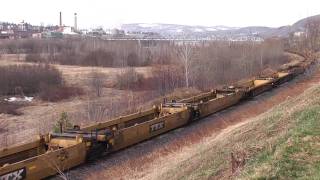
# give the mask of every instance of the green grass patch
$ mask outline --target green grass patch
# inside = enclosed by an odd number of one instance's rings
[[[320,86],[316,86],[307,90],[302,94],[297,97],[288,100],[242,125],[236,127],[219,138],[209,143],[201,142],[194,145],[194,148],[184,160],[160,176],[159,179],[257,179],[261,180],[268,179],[320,179]],[[246,158],[244,167],[240,167],[236,173],[232,173],[231,152],[240,153],[245,152]]]
[[[320,105],[314,105],[306,108],[295,113],[289,117],[294,122],[294,126],[282,137],[280,137],[274,145],[271,151],[269,149],[265,149],[256,155],[248,164],[243,172],[241,177],[245,179],[320,179],[320,127]]]

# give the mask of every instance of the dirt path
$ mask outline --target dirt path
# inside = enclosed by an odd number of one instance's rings
[[[297,96],[316,83],[319,83],[320,77],[320,72],[318,71],[301,76],[290,82],[286,83],[279,87],[263,94],[248,101],[243,102],[224,111],[217,113],[191,125],[178,129],[152,139],[123,150],[91,163],[81,166],[70,171],[69,176],[73,179],[88,179],[102,177],[100,178],[117,179],[130,179],[153,178],[149,175],[153,173],[157,174],[156,164],[164,159],[174,152],[179,151],[183,148],[196,146],[203,138],[210,136],[217,136],[221,133],[226,131],[231,127],[239,123],[243,123],[249,119],[257,116],[262,113],[267,111],[272,107],[290,98]],[[169,163],[173,159],[166,159]]]

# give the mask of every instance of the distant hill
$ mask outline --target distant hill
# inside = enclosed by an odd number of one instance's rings
[[[134,23],[132,24],[123,24],[121,28],[122,29],[128,32],[150,32],[157,33],[165,37],[176,37],[185,36],[200,37],[209,36],[216,33],[214,32],[216,32],[239,29],[235,27],[219,26],[193,26],[187,25],[169,24],[165,24],[157,23],[153,24],[139,23]]]
[[[316,15],[314,16],[308,17],[300,20],[294,24],[292,26],[292,30],[297,31],[303,31],[305,26],[306,25],[308,21],[313,20],[320,20],[320,15]]]
[[[320,19],[320,15],[316,15],[302,19],[290,26],[284,26],[276,28],[267,27],[261,26],[253,26],[238,28],[240,27],[216,26],[194,26],[188,25],[168,24],[154,23],[156,24],[141,23],[123,24],[121,28],[122,29],[128,32],[150,32],[157,33],[164,37],[175,37],[204,38],[230,39],[239,38],[247,38],[254,37],[259,38],[282,37],[288,37],[290,33],[295,32],[304,31],[306,23],[310,20],[315,19]]]

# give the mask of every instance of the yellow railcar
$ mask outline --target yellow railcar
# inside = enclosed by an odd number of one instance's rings
[[[65,131],[61,133],[51,133],[41,137],[36,141],[17,146],[5,148],[0,150],[0,180],[13,179],[41,179],[59,173],[83,163],[89,159],[122,149],[171,130],[185,125],[193,121],[198,120],[209,115],[231,106],[248,97],[253,97],[287,81],[302,73],[315,62],[312,61],[302,61],[285,64],[281,67],[279,71],[271,75],[261,76],[244,81],[241,81],[232,86],[217,90],[213,90],[188,98],[163,104],[149,109],[110,120],[82,127],[77,126],[73,129]]]
[[[0,158],[1,162],[0,167],[0,180],[13,179],[31,179],[29,180],[41,179],[62,172],[85,162],[86,156],[86,143],[81,140],[81,138],[77,140],[74,144],[67,147],[54,149],[50,150],[44,140],[44,138],[40,138],[42,139],[26,144],[7,149],[2,149],[0,152]]]

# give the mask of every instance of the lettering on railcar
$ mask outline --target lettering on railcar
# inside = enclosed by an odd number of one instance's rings
[[[165,125],[164,121],[163,121],[150,125],[150,132],[153,132],[164,128],[165,126]]]
[[[24,166],[24,168],[16,170],[17,171],[13,171],[3,175],[0,175],[0,180],[22,180],[26,178],[26,169]]]

